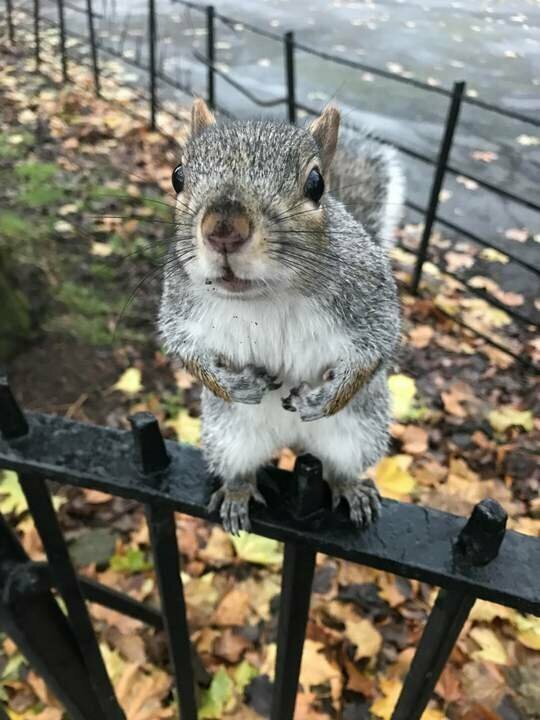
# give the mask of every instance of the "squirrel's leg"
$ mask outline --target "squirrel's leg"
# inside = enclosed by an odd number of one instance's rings
[[[334,509],[344,497],[349,507],[351,520],[359,527],[366,527],[379,516],[381,507],[380,495],[374,483],[363,476],[366,470],[377,462],[386,453],[388,441],[388,404],[385,384],[382,378],[370,392],[357,395],[345,409],[333,416],[302,426],[306,450],[312,453],[320,459],[323,465],[323,476],[331,487]]]
[[[273,404],[266,401],[262,405],[248,405],[225,402],[203,388],[202,401],[202,437],[203,453],[207,464],[212,474],[220,477],[222,485],[210,498],[209,511],[219,510],[223,525],[226,531],[236,534],[241,530],[250,530],[249,509],[250,501],[265,502],[256,485],[256,472],[259,467],[267,463],[276,449],[276,442],[271,433],[271,427],[268,423],[269,404],[279,406],[279,396]]]

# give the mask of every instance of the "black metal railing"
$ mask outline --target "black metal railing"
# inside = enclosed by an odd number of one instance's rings
[[[207,503],[215,485],[197,448],[162,439],[157,421],[150,413],[139,413],[131,417],[132,432],[90,425],[38,413],[22,413],[4,377],[0,382],[0,468],[16,471],[47,556],[47,563],[32,563],[4,518],[0,515],[0,628],[8,633],[65,706],[73,720],[118,719],[124,717],[109,681],[85,602],[97,602],[166,631],[175,684],[183,720],[197,719],[197,684],[208,684],[208,678],[190,644],[174,517],[176,511],[218,522],[218,514],[208,514]],[[268,504],[252,511],[253,532],[285,542],[278,627],[276,668],[271,720],[289,720],[293,718],[316,554],[321,552],[440,587],[393,714],[393,720],[419,720],[477,597],[536,615],[540,615],[540,541],[506,529],[506,513],[495,500],[483,500],[467,519],[423,507],[384,500],[382,515],[375,525],[363,531],[351,527],[345,515],[331,510],[328,486],[323,480],[320,462],[311,456],[298,457],[293,473],[271,468],[261,470],[258,484]],[[142,603],[89,579],[76,576],[51,499],[46,480],[93,489],[141,502],[145,505],[162,609]],[[61,595],[67,613],[63,615],[51,590]]]

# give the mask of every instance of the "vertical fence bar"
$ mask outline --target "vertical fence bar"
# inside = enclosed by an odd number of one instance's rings
[[[39,70],[41,62],[41,57],[40,50],[41,52],[40,35],[39,15],[40,11],[40,0],[33,0],[33,25],[34,33],[36,70]]]
[[[463,626],[475,601],[475,597],[459,589],[451,590],[442,589],[439,593],[423,633],[391,720],[420,720]],[[489,499],[481,502],[477,505],[455,544],[455,560],[457,566],[485,565],[495,558],[504,538],[507,516],[504,510],[496,501]]]
[[[291,542],[287,542],[285,548],[282,575],[282,586],[280,603],[274,692],[272,701],[271,720],[292,720],[294,715],[304,640],[310,604],[312,582],[314,573],[316,552]]]
[[[192,659],[192,651],[186,614],[186,608],[180,570],[180,562],[178,550],[174,514],[170,507],[159,502],[147,506],[146,510],[156,573],[162,606],[162,614],[167,634],[169,650],[174,672],[176,688],[182,720],[197,720],[197,707]],[[156,419],[149,413],[137,413],[129,418],[131,423],[137,460],[146,482],[153,486],[160,485],[163,471],[168,467],[170,461]]]
[[[6,0],[6,11],[7,17],[8,35],[10,43],[14,45],[15,39],[14,27],[13,20],[13,15],[12,0]]]
[[[287,94],[288,119],[291,124],[296,124],[297,117],[296,110],[296,89],[295,80],[294,33],[290,31],[285,34],[284,39],[285,67]]]
[[[210,5],[206,7],[207,41],[207,100],[208,104],[211,109],[215,109],[215,74],[214,70],[215,58],[215,11],[214,6]]]
[[[285,546],[279,612],[275,680],[270,720],[293,720],[305,635],[309,611],[312,584],[315,566],[316,552],[297,543],[287,542]],[[309,455],[298,456],[294,470],[296,491],[293,510],[295,517],[302,518],[308,517],[314,508],[313,502],[320,504],[323,484],[321,462]]]
[[[0,627],[13,641],[65,707],[71,720],[95,720],[103,716],[96,692],[90,682],[86,666],[70,625],[48,587],[42,584],[38,571],[27,555],[3,516],[0,513]]]
[[[49,492],[43,479],[33,475],[21,475],[19,479],[50,564],[52,576],[66,606],[71,626],[79,644],[89,674],[90,680],[99,698],[103,718],[107,720],[125,720],[124,714],[118,703],[109,677],[106,670],[83,596],[58,521]]]
[[[155,0],[148,0],[149,43],[149,83],[150,101],[150,130],[156,130],[156,107],[157,103],[156,82],[156,23]]]
[[[27,434],[29,429],[27,421],[19,407],[9,386],[6,375],[0,375],[0,431],[5,438],[9,440],[21,437]]]
[[[453,88],[451,99],[448,109],[445,128],[440,147],[437,164],[431,189],[429,202],[425,218],[424,228],[419,248],[411,286],[412,293],[417,294],[421,279],[423,266],[426,261],[431,234],[439,203],[439,198],[446,172],[447,165],[453,142],[454,136],[458,121],[463,96],[465,88],[465,82],[455,82]]]
[[[96,39],[94,21],[93,4],[92,0],[86,0],[89,38],[91,47],[92,66],[93,72],[95,93],[98,98],[100,95],[100,84],[99,69]]]
[[[61,61],[63,82],[68,82],[69,79],[68,74],[66,47],[65,12],[64,5],[64,0],[57,0],[59,24],[60,39]]]

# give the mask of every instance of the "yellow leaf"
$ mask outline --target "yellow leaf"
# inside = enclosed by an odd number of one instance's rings
[[[383,458],[376,467],[375,472],[376,481],[384,496],[398,499],[403,495],[410,493],[415,487],[415,478],[407,471],[413,459],[408,455],[401,454]]]
[[[472,658],[504,665],[508,664],[508,657],[505,648],[492,629],[485,627],[476,627],[471,629],[469,634],[472,639],[482,648],[470,654]]]
[[[473,621],[491,623],[496,618],[500,618],[506,620],[512,620],[515,611],[505,606],[482,600],[476,600],[475,604],[468,618]]]
[[[107,243],[95,241],[92,244],[90,252],[94,255],[101,257],[105,257],[109,256],[112,252],[111,246]]]
[[[395,374],[387,378],[392,400],[392,408],[393,416],[399,420],[403,420],[407,418],[412,410],[414,398],[416,393],[416,385],[414,379],[403,374]]]
[[[121,376],[113,388],[128,395],[133,395],[141,391],[142,387],[141,376],[141,372],[138,368],[132,367],[134,368],[128,368]]]
[[[533,416],[531,411],[521,411],[517,410],[511,406],[501,406],[500,409],[491,411],[488,416],[488,420],[495,431],[499,433],[503,433],[512,426],[517,426],[521,427],[528,432],[532,431],[533,427]]]
[[[363,658],[371,658],[377,655],[382,645],[382,637],[379,632],[368,619],[361,619],[358,621],[348,621],[345,623],[346,627],[346,634],[351,643],[356,645],[355,660]]]
[[[12,513],[20,514],[27,509],[27,502],[19,482],[17,473],[9,470],[0,472],[0,511],[5,514]]]
[[[184,443],[195,445],[199,445],[201,434],[201,422],[200,418],[191,417],[185,408],[179,411],[175,419],[166,422],[166,427],[171,427],[175,430],[178,440]]]
[[[509,260],[508,256],[493,248],[485,248],[481,251],[480,256],[490,262],[498,262],[504,264],[508,264]]]
[[[282,551],[280,543],[278,541],[245,532],[241,532],[239,536],[232,536],[231,539],[238,557],[247,562],[265,565],[279,565],[282,561]]]
[[[540,617],[536,617],[531,615],[522,615],[519,613],[515,612],[511,619],[512,622],[518,631],[517,639],[523,645],[531,649],[540,651]]]
[[[383,678],[379,684],[384,696],[376,699],[370,709],[371,713],[383,720],[391,720],[392,714],[401,691],[402,685],[397,679],[389,679]],[[437,709],[427,708],[422,715],[421,720],[446,720],[446,715]]]

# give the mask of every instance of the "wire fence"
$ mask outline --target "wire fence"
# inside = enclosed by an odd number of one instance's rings
[[[401,153],[433,168],[428,203],[424,206],[407,198],[406,207],[423,217],[423,230],[418,246],[404,248],[416,254],[415,264],[409,287],[416,294],[420,293],[426,261],[430,260],[443,275],[453,278],[466,291],[505,312],[518,324],[518,332],[540,326],[533,316],[514,310],[488,292],[472,286],[464,276],[449,271],[431,250],[435,224],[478,245],[502,252],[509,261],[536,278],[540,275],[540,268],[525,257],[441,215],[440,210],[441,192],[448,177],[460,178],[473,183],[486,192],[534,213],[540,213],[540,204],[536,199],[523,197],[504,187],[495,184],[452,163],[451,157],[463,107],[467,105],[539,128],[540,119],[468,96],[465,82],[456,82],[450,89],[398,74],[365,63],[331,54],[297,41],[293,32],[277,33],[216,11],[212,5],[205,6],[186,0],[171,0],[172,4],[180,5],[199,14],[204,23],[205,51],[194,50],[193,58],[206,73],[206,98],[210,106],[233,118],[235,113],[222,104],[217,94],[216,77],[233,88],[256,107],[265,108],[284,107],[286,118],[292,123],[297,123],[299,112],[315,116],[320,111],[298,100],[296,63],[299,52],[360,72],[367,72],[376,77],[414,87],[424,93],[447,99],[446,117],[441,133],[438,152],[432,156],[383,136],[376,136],[381,142],[391,144]],[[119,51],[99,38],[94,21],[102,16],[93,9],[93,0],[85,0],[84,7],[65,0],[45,0],[46,4],[57,8],[57,21],[42,16],[43,0],[33,0],[31,11],[23,4],[17,8],[32,14],[36,64],[39,69],[40,24],[58,25],[60,62],[64,81],[69,79],[68,65],[67,34],[89,45],[92,70],[96,94],[100,95],[100,52],[119,59],[148,74],[147,98],[150,128],[156,129],[158,111],[175,115],[161,103],[159,97],[159,83],[188,94],[193,94],[190,85],[171,76],[163,66],[163,58],[158,52],[160,40],[156,14],[156,0],[147,0],[147,21],[146,36],[148,44],[147,62],[143,62],[140,42],[134,58],[124,51],[123,40]],[[220,67],[217,57],[219,26],[234,29],[240,27],[282,46],[285,93],[276,97],[263,97],[246,86],[246,82]],[[65,9],[87,15],[87,35],[66,30]],[[15,43],[14,10],[12,0],[5,0],[9,41]],[[525,365],[533,364],[527,356],[505,347],[506,352]],[[353,123],[343,122],[352,131],[358,128]],[[465,327],[478,334],[476,329],[462,322]]]

